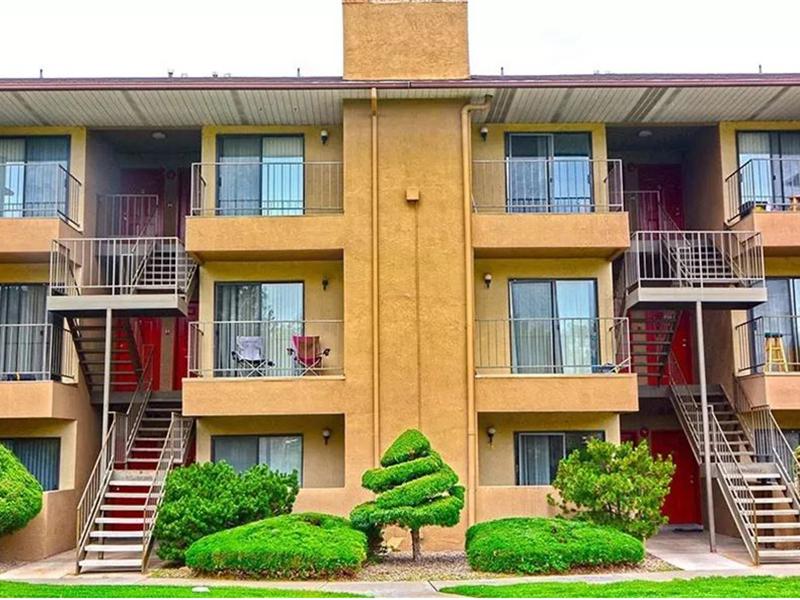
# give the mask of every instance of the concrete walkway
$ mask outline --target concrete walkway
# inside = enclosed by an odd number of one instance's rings
[[[506,585],[520,583],[555,581],[577,581],[601,583],[629,580],[664,580],[710,576],[744,576],[753,575],[800,576],[800,564],[753,566],[742,543],[737,539],[718,536],[718,554],[709,553],[706,534],[696,532],[662,532],[647,542],[649,552],[682,570],[648,573],[624,573],[506,578],[463,581],[427,581],[381,582],[356,581],[324,582],[315,581],[297,582],[244,581],[209,579],[174,579],[149,577],[138,573],[97,573],[74,576],[74,552],[60,554],[45,560],[29,563],[0,574],[0,579],[36,583],[64,584],[171,585],[219,587],[232,586],[348,592],[383,597],[426,597],[447,596],[438,592],[441,588],[467,584]]]

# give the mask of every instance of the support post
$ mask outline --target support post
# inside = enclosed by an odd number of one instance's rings
[[[702,301],[696,301],[696,326],[697,332],[698,358],[699,381],[701,401],[703,436],[704,473],[705,479],[707,513],[709,536],[709,546],[711,552],[716,552],[716,529],[713,496],[713,485],[711,461],[710,427],[707,388],[702,306]]]
[[[102,413],[102,431],[101,440],[103,440],[108,430],[109,420],[111,373],[112,331],[112,309],[107,307],[106,313],[104,348],[103,398]]]

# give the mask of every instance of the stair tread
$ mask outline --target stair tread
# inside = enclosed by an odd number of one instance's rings
[[[96,520],[97,523],[106,524],[128,524],[133,525],[140,524],[144,524],[144,517],[98,517]]]
[[[118,552],[120,553],[125,552],[142,552],[143,548],[143,544],[89,544],[84,548],[88,552],[109,552],[113,553]]]
[[[800,509],[757,509],[756,512],[757,516],[785,516],[800,515]]]
[[[79,562],[79,566],[83,568],[140,568],[142,564],[141,558],[135,559],[84,559]]]
[[[91,531],[89,535],[94,538],[114,538],[118,539],[131,538],[141,538],[145,535],[143,530],[99,530],[95,531]]]
[[[145,504],[144,503],[140,504],[102,504],[100,507],[101,511],[108,512],[141,512],[145,509]],[[146,498],[142,498],[143,501]]]

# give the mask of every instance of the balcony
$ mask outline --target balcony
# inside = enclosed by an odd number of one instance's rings
[[[737,375],[744,390],[752,405],[757,406],[767,405],[776,410],[800,410],[800,327],[800,316],[791,316],[763,316],[748,320],[736,327],[737,361]]]
[[[780,256],[800,256],[800,245],[796,234],[800,227],[800,159],[794,158],[750,159],[726,179],[727,193],[727,224],[737,230],[750,230],[762,233],[765,254]]]
[[[49,258],[50,244],[53,239],[74,235],[80,227],[80,206],[81,184],[61,163],[40,162],[34,163],[0,163],[0,239],[2,243],[0,250],[0,262],[46,262]]]
[[[637,410],[636,376],[631,371],[628,324],[627,318],[534,318],[521,319],[478,320],[475,324],[476,401],[479,412],[593,412]]]
[[[194,416],[281,414],[345,412],[343,320],[258,321],[220,321],[191,323],[189,331],[189,379],[184,380],[184,413]]]
[[[343,162],[277,162],[223,162],[194,164],[192,168],[192,217],[187,220],[187,250],[203,260],[228,260],[232,259],[265,260],[287,258],[333,259],[341,257],[344,232],[342,224],[343,202]]]
[[[623,209],[621,160],[565,159],[474,160],[472,169],[473,225],[473,242],[477,257],[596,257],[611,258],[629,246],[628,221]]]
[[[48,310],[67,315],[88,315],[100,313],[109,308],[119,311],[149,311],[159,314],[186,314],[188,300],[195,282],[196,264],[186,253],[182,243],[178,238],[160,237],[147,237],[121,238],[90,238],[53,240],[51,253]]]
[[[767,296],[764,281],[764,260],[760,234],[748,231],[637,231],[632,236],[630,249],[625,253],[626,310],[641,304],[656,308],[667,308],[700,301],[713,303],[719,308],[749,308],[765,301]]]

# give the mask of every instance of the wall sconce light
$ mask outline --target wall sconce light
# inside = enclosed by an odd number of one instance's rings
[[[483,277],[484,283],[486,288],[489,289],[491,286],[493,278],[491,273],[485,273]]]
[[[493,446],[493,441],[494,437],[496,434],[496,429],[494,426],[491,426],[487,427],[486,432],[490,446]]]
[[[322,430],[322,434],[324,442],[324,443],[327,447],[330,438],[332,434],[332,431],[328,428],[326,428]]]
[[[327,275],[324,275],[322,281],[322,286],[324,291],[327,290],[329,283],[329,279]]]
[[[488,127],[484,126],[480,128],[480,134],[483,141],[484,142],[486,142],[488,137],[489,131]]]
[[[320,138],[323,145],[327,144],[329,138],[329,134],[328,130],[324,129],[320,131]]]

